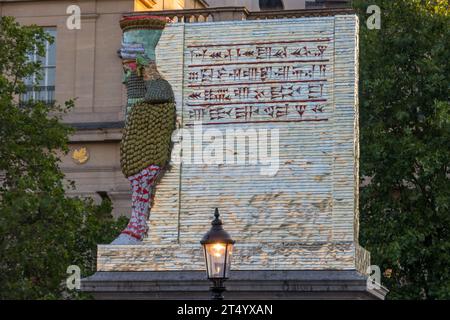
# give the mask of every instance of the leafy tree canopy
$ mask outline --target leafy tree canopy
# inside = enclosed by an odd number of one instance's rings
[[[69,110],[73,105],[69,100],[64,107],[32,101],[25,105],[18,105],[17,96],[26,90],[23,79],[34,74],[39,74],[40,66],[39,62],[32,62],[26,57],[35,51],[41,56],[45,55],[45,41],[54,41],[40,28],[35,26],[21,27],[12,17],[0,17],[0,195],[0,299],[51,299],[74,296],[65,287],[66,272],[68,265],[79,265],[84,276],[94,271],[96,243],[109,242],[122,228],[125,221],[114,222],[111,218],[104,219],[105,212],[110,212],[110,203],[105,202],[100,206],[96,206],[90,201],[67,197],[65,193],[64,175],[58,167],[60,154],[68,151],[68,135],[73,131],[61,123],[60,115]]]
[[[450,137],[450,109],[449,100],[450,78],[450,12],[448,0],[427,1],[415,0],[377,0],[373,1],[354,1],[354,5],[360,14],[361,29],[360,38],[360,143],[361,147],[360,174],[366,180],[369,176],[370,183],[360,188],[361,232],[361,242],[372,253],[372,263],[392,272],[387,272],[382,282],[390,289],[389,299],[450,299],[450,185],[449,181]],[[381,8],[381,29],[369,31],[366,25],[366,8],[374,3]]]

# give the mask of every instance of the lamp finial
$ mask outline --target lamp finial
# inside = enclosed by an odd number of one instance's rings
[[[222,225],[222,221],[220,220],[220,216],[218,208],[217,207],[215,208],[214,217],[215,217],[211,224],[214,226],[215,225]]]

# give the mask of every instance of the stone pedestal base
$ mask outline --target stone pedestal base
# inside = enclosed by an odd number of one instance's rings
[[[354,270],[345,270],[341,271],[331,270],[309,271],[304,270],[298,271],[294,270],[286,271],[260,271],[232,271],[229,280],[224,283],[227,289],[224,295],[226,300],[237,299],[383,299],[387,293],[387,289],[383,287],[367,290],[367,278]],[[96,299],[168,299],[205,300],[210,299],[209,284],[204,271],[151,271],[129,272],[109,272],[102,271],[82,280],[82,291],[92,293]]]

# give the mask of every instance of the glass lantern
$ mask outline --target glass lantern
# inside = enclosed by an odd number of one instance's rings
[[[211,228],[204,236],[200,242],[203,248],[206,266],[207,276],[213,283],[213,287],[211,287],[213,294],[213,299],[218,300],[223,300],[222,292],[226,290],[222,282],[227,279],[231,264],[233,250],[233,246],[235,242],[227,232],[223,229],[222,222],[219,218],[219,212],[217,208],[215,210],[214,219],[211,223]]]

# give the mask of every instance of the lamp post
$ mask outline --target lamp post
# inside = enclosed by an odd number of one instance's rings
[[[230,269],[233,246],[235,242],[227,232],[222,228],[222,222],[219,218],[220,215],[217,207],[214,214],[214,219],[211,223],[211,229],[205,234],[200,242],[203,246],[208,279],[213,283],[211,290],[213,300],[223,300],[223,295],[221,294],[225,291],[224,282],[228,277],[229,268]]]

